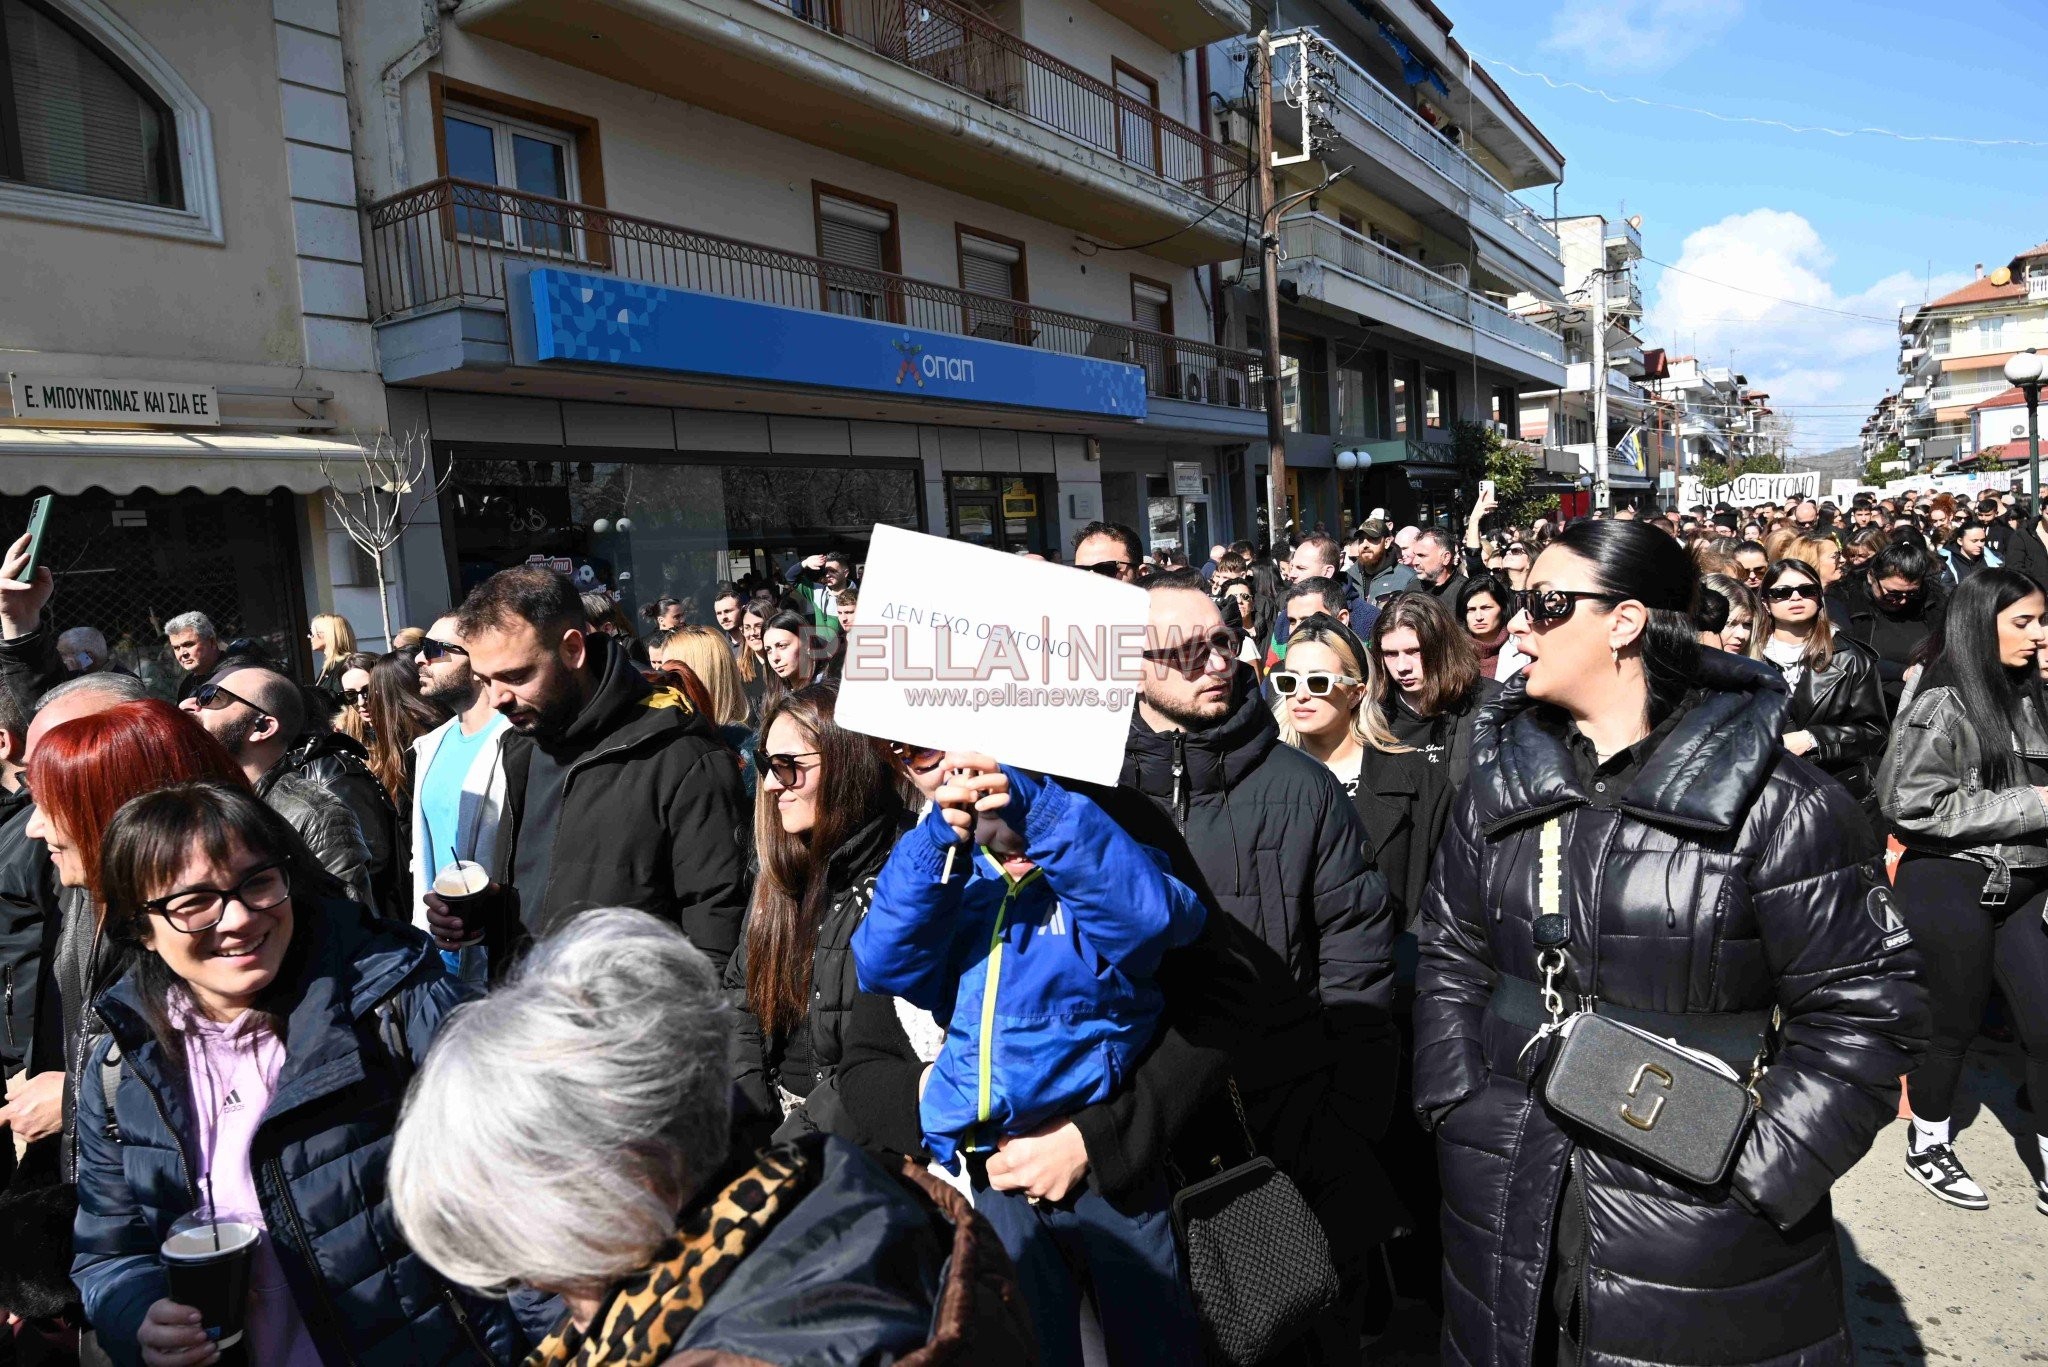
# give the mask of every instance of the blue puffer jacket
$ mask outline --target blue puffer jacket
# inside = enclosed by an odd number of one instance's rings
[[[307,908],[294,933],[313,935],[285,1023],[286,1057],[250,1154],[263,1215],[299,1311],[328,1366],[517,1362],[527,1345],[506,1305],[460,1296],[404,1244],[385,1192],[386,1165],[404,1086],[460,992],[424,932],[374,919],[350,901],[329,900]],[[102,1070],[111,1042],[100,1043],[78,1089],[80,1150],[73,1275],[90,1321],[118,1364],[137,1363],[136,1334],[149,1305],[167,1293],[157,1250],[174,1219],[198,1205],[190,1091],[146,1026],[133,971],[94,1003],[122,1054],[115,1103],[118,1137],[109,1134]],[[394,1058],[380,1035],[380,1014],[402,1026],[407,1058]]]
[[[949,1166],[957,1149],[991,1148],[998,1137],[1029,1132],[1045,1121],[1113,1096],[1154,1033],[1164,999],[1153,979],[1162,955],[1199,935],[1207,912],[1195,893],[1166,873],[1166,857],[1133,840],[1095,804],[1049,780],[1006,768],[1011,796],[1002,818],[1022,835],[1033,870],[1014,882],[988,853],[956,859],[953,881],[940,881],[952,834],[936,807],[898,843],[879,876],[872,905],[851,941],[862,990],[901,997],[944,1020],[947,1035],[919,1103],[926,1146]]]

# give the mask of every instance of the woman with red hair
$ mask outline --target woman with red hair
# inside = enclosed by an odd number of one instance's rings
[[[98,904],[100,845],[107,825],[121,805],[138,794],[184,782],[213,781],[247,789],[248,782],[222,745],[189,715],[164,701],[149,699],[125,703],[57,726],[39,741],[28,768],[29,787],[37,808],[26,834],[46,841],[61,886],[86,888]]]

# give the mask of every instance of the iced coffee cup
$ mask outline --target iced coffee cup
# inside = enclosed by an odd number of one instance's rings
[[[255,1250],[262,1231],[253,1221],[225,1214],[218,1218],[196,1213],[178,1218],[159,1253],[167,1272],[169,1300],[198,1310],[203,1325],[218,1347],[226,1350],[243,1337]]]
[[[500,899],[500,890],[492,883],[488,871],[480,864],[466,860],[457,860],[443,867],[433,880],[432,889],[441,899],[450,914],[463,922],[463,939],[469,939],[483,932]]]

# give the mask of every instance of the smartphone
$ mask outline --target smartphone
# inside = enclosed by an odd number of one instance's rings
[[[20,582],[32,584],[40,567],[45,533],[54,496],[46,494],[34,499],[27,531],[30,539],[27,561],[22,573]]]
[[[1483,502],[1494,499],[1496,495],[1496,482],[1491,479],[1483,479],[1479,482],[1478,491],[1478,499]]]

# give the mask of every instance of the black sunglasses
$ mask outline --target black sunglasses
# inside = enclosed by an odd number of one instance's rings
[[[345,689],[341,695],[343,701],[351,705],[359,706],[364,703],[367,693],[367,688]]]
[[[1090,565],[1078,567],[1092,573],[1114,578],[1119,576],[1121,571],[1134,568],[1134,562],[1110,560],[1096,562]]]
[[[211,709],[217,701],[224,699],[231,703],[239,703],[248,707],[260,716],[267,717],[273,715],[218,683],[206,683],[194,691],[193,698],[202,709]]]
[[[437,660],[450,656],[460,656],[467,659],[469,652],[463,646],[429,637],[423,640],[418,647],[418,654],[420,659],[431,661]]]
[[[1797,598],[1802,599],[1819,600],[1823,594],[1820,586],[1809,583],[1775,585],[1764,592],[1764,597],[1773,602],[1785,602]]]
[[[807,767],[799,762],[806,759],[819,758],[819,752],[790,752],[767,755],[763,761],[767,769],[784,788],[795,788]]]
[[[1532,626],[1550,625],[1571,618],[1579,601],[1586,600],[1615,604],[1625,601],[1623,596],[1604,592],[1549,589],[1539,590],[1530,589],[1515,591],[1516,608],[1528,618]]]
[[[1168,665],[1181,674],[1192,677],[1205,671],[1214,656],[1221,655],[1227,664],[1235,665],[1242,635],[1228,627],[1220,627],[1205,635],[1172,647],[1143,651],[1143,658],[1150,662]]]
[[[912,746],[898,742],[888,742],[888,749],[894,758],[912,772],[921,775],[927,773],[944,760],[946,750]]]

